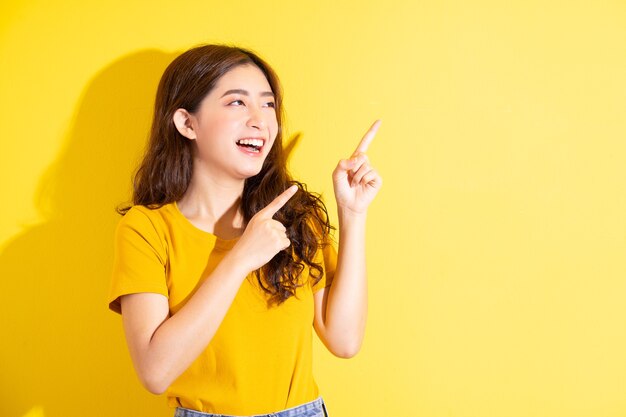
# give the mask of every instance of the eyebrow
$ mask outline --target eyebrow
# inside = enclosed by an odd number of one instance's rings
[[[248,91],[243,89],[230,89],[232,90],[228,90],[220,97],[224,97],[231,94],[238,94],[248,96],[250,95]],[[274,93],[270,91],[260,92],[260,96],[264,97],[267,96],[274,97]]]

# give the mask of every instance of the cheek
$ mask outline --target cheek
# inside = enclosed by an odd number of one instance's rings
[[[201,131],[206,140],[211,141],[221,140],[223,136],[228,135],[237,128],[237,123],[226,115],[215,114],[210,117],[205,118],[201,127]]]

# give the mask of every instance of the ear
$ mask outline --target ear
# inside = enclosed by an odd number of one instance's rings
[[[173,116],[173,121],[176,127],[180,134],[187,138],[194,141],[197,137],[192,123],[193,116],[186,110],[181,108],[176,110]]]

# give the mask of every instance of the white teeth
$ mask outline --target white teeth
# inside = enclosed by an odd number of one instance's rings
[[[241,139],[237,141],[238,144],[243,145],[249,145],[257,147],[262,147],[264,142],[263,140],[259,139]]]

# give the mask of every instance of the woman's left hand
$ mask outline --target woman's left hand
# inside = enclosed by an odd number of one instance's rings
[[[382,185],[382,179],[378,173],[370,164],[366,152],[369,145],[372,141],[382,121],[377,120],[370,128],[364,136],[350,158],[340,160],[333,173],[333,179],[335,196],[338,210],[350,212],[354,214],[365,214],[369,205],[377,194]]]

